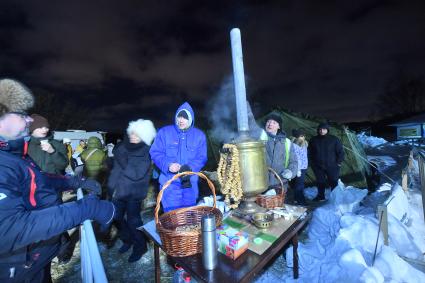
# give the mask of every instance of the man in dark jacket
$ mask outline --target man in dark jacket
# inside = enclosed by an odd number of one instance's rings
[[[46,118],[37,114],[32,114],[30,118],[34,119],[29,128],[31,135],[28,147],[28,154],[40,168],[43,172],[53,174],[64,174],[65,169],[68,165],[67,151],[65,145],[59,141],[53,139],[53,137],[50,133],[50,126]]]
[[[117,209],[116,223],[119,232],[119,236],[123,243],[119,250],[121,254],[133,247],[132,253],[128,259],[129,262],[137,262],[147,250],[146,241],[142,232],[136,229],[143,225],[140,213],[142,200],[146,198],[150,179],[151,159],[149,153],[150,146],[156,134],[156,131],[151,120],[138,119],[140,120],[130,122],[127,130],[127,134],[123,142],[119,143],[113,150],[114,160],[113,167],[108,182],[108,187],[114,203]]]
[[[48,175],[42,172],[26,154],[28,131],[32,118],[26,115],[23,111],[33,106],[34,100],[30,91],[19,82],[9,79],[0,79],[0,237],[2,241],[0,247],[0,282],[45,282],[50,282],[50,262],[57,254],[61,245],[61,234],[88,219],[93,219],[105,225],[112,221],[115,209],[111,202],[101,201],[94,197],[86,197],[79,201],[61,204],[58,195],[58,191],[83,187],[97,192],[100,188],[92,181],[87,183],[79,179]]]
[[[337,186],[339,177],[340,168],[344,159],[344,153],[341,141],[335,136],[329,134],[329,125],[326,123],[320,123],[317,129],[317,135],[311,139],[308,153],[311,166],[316,178],[318,189],[318,195],[315,200],[317,201],[321,201],[325,200],[325,189],[328,185],[332,190]]]

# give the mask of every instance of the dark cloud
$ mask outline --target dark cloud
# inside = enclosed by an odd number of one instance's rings
[[[185,100],[191,101],[202,115],[210,98],[218,92],[221,85],[232,72],[229,32],[235,26],[241,28],[248,95],[254,105],[261,105],[262,111],[278,106],[342,121],[367,119],[376,97],[399,71],[414,76],[424,76],[425,24],[425,2],[388,0],[330,1],[299,0],[285,1],[188,1],[111,1],[62,1],[44,2],[32,0],[21,1],[1,1],[0,6],[0,73],[4,76],[19,78],[32,88],[41,88],[81,102],[97,111],[97,120],[93,124],[97,127],[114,128],[121,127],[137,115],[155,119],[163,123],[171,121],[175,108]]]

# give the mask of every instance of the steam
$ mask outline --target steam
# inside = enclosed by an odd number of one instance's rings
[[[209,118],[210,122],[212,126],[211,134],[214,139],[219,142],[229,142],[237,137],[237,123],[235,99],[234,89],[233,82],[233,78],[229,75],[223,82],[216,96],[211,99],[211,106]]]
[[[237,124],[236,101],[233,81],[233,77],[229,75],[223,82],[216,96],[211,99],[209,120],[212,126],[212,129],[210,133],[214,140],[223,143],[231,142],[238,137]],[[248,123],[250,131],[250,137],[254,139],[258,139],[261,133],[262,128],[258,126],[252,112],[248,100],[247,103]]]

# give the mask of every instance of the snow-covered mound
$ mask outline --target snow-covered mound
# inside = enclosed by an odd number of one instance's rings
[[[387,143],[387,142],[385,139],[372,136],[368,136],[365,132],[362,132],[356,135],[359,141],[365,148],[368,147],[374,147]]]
[[[393,186],[391,196],[394,208],[388,211],[389,239],[389,246],[384,245],[382,230],[378,239],[379,221],[372,209],[366,209],[360,204],[367,194],[367,190],[350,187],[346,187],[340,183],[331,193],[327,204],[315,210],[308,228],[308,240],[303,243],[299,243],[298,251],[299,259],[300,277],[297,281],[293,279],[291,269],[293,265],[292,248],[286,250],[287,270],[282,274],[267,272],[258,278],[256,282],[362,282],[425,282],[425,274],[417,270],[399,256],[402,256],[417,260],[424,260],[423,254],[425,247],[422,234],[423,228],[416,234],[411,230],[418,226],[423,227],[423,219],[418,219],[420,215],[412,219],[415,225],[409,227],[405,224],[406,213],[400,213],[393,210],[409,211],[409,204],[398,185]],[[421,205],[416,200],[414,205]],[[376,247],[376,255],[374,261],[375,245]],[[415,236],[422,240],[415,239]]]

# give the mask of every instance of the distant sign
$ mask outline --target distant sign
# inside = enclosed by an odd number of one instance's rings
[[[415,138],[421,138],[422,136],[421,129],[421,125],[418,125],[414,126],[410,126],[398,127],[397,130],[398,139]]]

